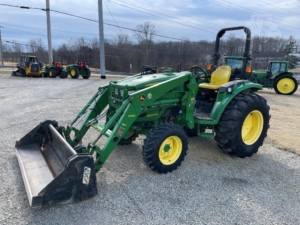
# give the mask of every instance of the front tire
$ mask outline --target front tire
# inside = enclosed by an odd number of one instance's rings
[[[143,158],[144,162],[154,171],[156,171],[159,173],[167,173],[177,169],[181,164],[183,162],[188,150],[188,138],[184,130],[178,126],[174,124],[170,123],[163,123],[165,124],[160,124],[155,127],[151,129],[144,141],[143,150],[142,148]]]
[[[267,131],[269,127],[269,122],[270,118],[269,109],[265,99],[255,93],[250,92],[248,93],[241,93],[233,99],[224,111],[218,124],[215,129],[216,134],[215,137],[218,147],[229,154],[242,158],[251,156],[258,151],[258,147],[262,146],[264,140],[267,135]]]
[[[119,141],[118,145],[128,145],[132,144],[132,142],[136,140],[136,138],[140,135],[138,134],[133,132],[130,136],[130,137],[126,139],[124,138],[123,138]]]
[[[285,75],[284,76],[280,76],[280,77],[275,79],[274,84],[274,89],[277,94],[290,95],[291,95],[296,91],[298,87],[298,83],[296,79],[294,77]]]

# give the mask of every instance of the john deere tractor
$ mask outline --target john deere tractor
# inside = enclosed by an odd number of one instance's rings
[[[250,75],[248,79],[249,79],[253,82],[261,84],[264,87],[274,89],[277,94],[290,95],[294,94],[299,86],[297,81],[291,72],[288,72],[288,68],[289,62],[287,61],[269,61],[267,70],[260,70],[252,71],[252,69],[249,70]],[[244,57],[238,56],[225,56],[225,65],[231,66],[232,71],[232,79],[234,79],[242,74],[243,69],[242,68],[250,62],[251,58],[245,60]]]
[[[56,62],[56,64],[53,60],[52,64],[48,65],[45,65],[44,70],[44,77],[47,77],[54,78],[58,77],[63,78],[61,79],[67,78],[67,72],[63,66],[62,54],[61,56],[60,54],[60,61]]]
[[[221,66],[214,71],[210,77],[204,72],[204,76],[197,76],[192,72],[171,72],[148,74],[139,74],[117,81],[113,81],[98,88],[95,94],[82,109],[71,123],[65,126],[60,126],[55,120],[49,120],[42,122],[16,143],[16,152],[31,207],[40,207],[53,204],[65,203],[87,199],[97,194],[96,172],[100,170],[112,152],[118,144],[131,144],[138,135],[146,135],[142,148],[142,155],[145,163],[150,169],[159,173],[167,173],[177,169],[182,163],[188,151],[188,136],[198,136],[202,138],[214,138],[218,147],[225,153],[242,158],[251,156],[256,153],[266,137],[269,126],[270,113],[265,99],[255,93],[263,87],[261,85],[245,80],[236,80],[230,81],[231,70],[230,66]],[[86,133],[91,127],[98,133],[96,138],[88,144],[83,144]],[[244,27],[221,29],[215,42],[219,43],[221,37],[227,30],[243,29],[248,35],[251,31]],[[105,136],[104,143],[101,147],[97,143]],[[191,70],[203,70],[198,67]]]
[[[32,76],[41,77],[42,75],[42,63],[37,60],[39,59],[35,56],[30,56],[22,55],[20,58],[20,62],[21,63],[17,64],[17,70],[12,72],[11,76],[19,76],[23,77],[28,76]]]
[[[274,89],[277,94],[290,95],[294,94],[296,91],[298,87],[298,83],[294,76],[292,72],[288,72],[289,65],[289,61],[269,61],[267,70],[259,70],[253,71],[252,76],[251,75],[252,82],[260,83],[264,87],[270,88],[274,88]]]
[[[68,65],[66,69],[68,74],[70,74],[71,78],[76,79],[81,75],[83,79],[89,79],[91,74],[91,72],[87,64],[86,65],[86,61],[83,61],[77,60],[77,64],[74,64]],[[79,55],[78,53],[77,57]]]

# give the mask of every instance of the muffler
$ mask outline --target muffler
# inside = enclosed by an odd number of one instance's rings
[[[31,207],[38,208],[45,206],[57,204],[61,204],[79,201],[93,197],[97,194],[97,190],[96,173],[94,169],[94,161],[92,156],[88,154],[77,153],[68,143],[64,138],[56,121],[47,120],[41,123],[16,143],[15,148],[21,172],[29,201]]]

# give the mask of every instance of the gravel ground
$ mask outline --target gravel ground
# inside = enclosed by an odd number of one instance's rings
[[[97,175],[97,181],[99,194],[94,198],[75,204],[69,204],[50,207],[37,210],[30,208],[15,153],[14,143],[40,122],[46,119],[56,119],[60,125],[68,124],[96,91],[98,87],[109,81],[93,79],[89,80],[22,78],[1,75],[0,80],[0,183],[0,224],[173,224],[299,224],[300,188],[300,157],[292,153],[279,150],[274,146],[272,140],[266,139],[264,146],[260,148],[258,154],[246,159],[235,158],[222,153],[217,147],[213,140],[192,137],[189,141],[189,152],[181,167],[177,170],[165,175],[156,174],[143,163],[141,150],[144,137],[140,137],[130,146],[118,146],[107,161],[103,168]],[[95,134],[88,134],[85,143]],[[270,98],[275,95],[265,95]]]

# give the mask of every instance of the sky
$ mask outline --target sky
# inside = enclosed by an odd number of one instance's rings
[[[194,41],[206,40],[211,41],[215,40],[216,35],[219,30],[226,27],[243,26],[249,27],[253,35],[287,38],[291,35],[300,40],[300,0],[254,0],[250,1],[226,0],[182,0],[178,1],[170,0],[103,0],[104,38],[110,40],[115,40],[118,34],[127,34],[133,42],[137,42],[133,31],[116,27],[119,26],[134,29],[139,25],[149,21],[154,25],[157,34],[165,37],[154,36],[154,42],[166,41],[176,41],[183,39]],[[0,0],[0,27],[3,43],[14,42],[25,44],[31,39],[41,38],[44,46],[47,50],[47,33],[46,12],[41,10],[10,7],[1,5],[5,4],[38,8],[46,8],[46,1],[40,0],[29,0],[25,1],[17,0]],[[99,23],[70,16],[51,11],[51,20],[52,44],[54,49],[71,39],[75,40],[82,37],[88,41],[99,38]],[[98,21],[98,0],[50,0],[50,9]],[[242,30],[233,32],[227,32],[224,38],[228,38],[230,34],[242,38],[246,38]]]

